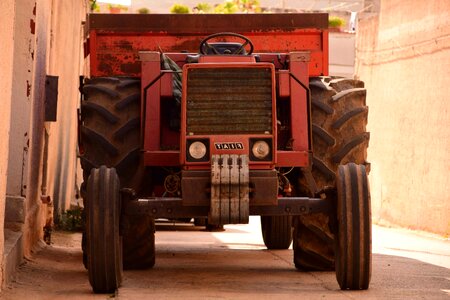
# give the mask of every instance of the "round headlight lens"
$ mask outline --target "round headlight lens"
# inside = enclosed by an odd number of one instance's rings
[[[270,152],[270,147],[266,141],[257,141],[253,144],[252,151],[253,155],[258,159],[264,159]]]
[[[205,144],[199,141],[195,141],[197,142],[193,142],[189,147],[189,153],[191,157],[198,160],[198,159],[202,159],[205,155],[207,151]]]

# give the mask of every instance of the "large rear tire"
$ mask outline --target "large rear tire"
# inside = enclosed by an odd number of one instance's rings
[[[292,216],[261,216],[261,226],[263,239],[266,246],[269,250],[278,249],[288,249],[292,242]]]
[[[82,123],[80,127],[81,141],[80,149],[81,154],[80,158],[85,182],[92,168],[97,168],[102,165],[115,168],[120,179],[121,186],[139,190],[142,181],[144,170],[140,150],[141,146],[140,117],[141,110],[140,105],[140,81],[136,79],[107,77],[108,78],[99,78],[89,79],[83,87],[84,99],[81,104],[81,113]]]
[[[313,143],[313,167],[312,172],[319,189],[323,189],[327,187],[336,187],[336,173],[339,165],[349,163],[366,164],[367,150],[370,136],[366,129],[368,113],[368,108],[366,105],[366,90],[362,81],[342,78],[333,79],[329,77],[317,77],[310,80],[312,103]]]
[[[330,233],[330,230],[324,230],[323,224],[327,224],[329,218],[324,214],[318,214],[312,218],[309,216],[303,216],[299,217],[295,220],[293,237],[294,241],[293,245],[294,253],[294,263],[297,269],[304,271],[328,271],[334,269],[334,250],[335,246],[334,235]]]
[[[100,78],[89,79],[83,87],[84,99],[81,104],[81,113],[82,123],[80,127],[81,140],[80,149],[82,153],[80,157],[84,180],[86,182],[91,170],[102,165],[115,168],[120,179],[121,188],[130,188],[137,192],[141,189],[145,170],[140,149],[141,145],[141,100],[140,80],[131,78],[104,77]],[[150,220],[145,216],[131,216],[124,215],[122,220],[127,226],[122,226],[124,257],[124,268],[145,268],[152,267],[154,263],[154,220]],[[84,262],[86,258],[85,244],[83,245]]]
[[[366,130],[368,111],[365,100],[366,92],[363,81],[342,78],[318,77],[310,79],[313,144],[313,157],[312,174],[315,180],[319,192],[336,189],[336,174],[339,165],[351,162],[358,164],[367,165],[366,161],[369,138],[369,134]],[[294,232],[294,261],[297,268],[301,270],[334,270],[334,248],[335,230],[332,230],[334,219],[326,214],[314,214],[297,217]],[[329,196],[334,193],[326,193],[330,201],[337,201]],[[305,190],[305,183],[300,180],[300,184]]]
[[[126,233],[123,238],[123,243],[128,246],[124,248],[123,258],[124,264],[124,269],[145,269],[153,267],[155,263],[155,220],[148,216],[128,216],[124,215],[122,227],[124,232]]]
[[[368,289],[371,275],[371,221],[370,194],[367,176],[365,166],[351,163],[350,164],[339,166],[337,177],[337,185],[338,199],[337,208],[338,230],[336,248],[336,277],[341,289],[346,290],[346,289],[355,290]]]
[[[87,218],[86,222],[87,262],[90,283],[95,293],[109,293],[113,292],[120,286],[123,268],[122,261],[122,245],[119,233],[120,205],[120,183],[115,170],[102,166],[98,169],[92,169],[87,185]]]

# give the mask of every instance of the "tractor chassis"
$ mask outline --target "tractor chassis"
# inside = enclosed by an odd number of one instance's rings
[[[210,209],[209,206],[184,206],[182,198],[155,197],[153,198],[145,198],[129,201],[125,208],[124,212],[128,215],[148,215],[155,219],[160,218],[165,218],[170,219],[204,217],[208,215]],[[262,205],[249,207],[249,215],[270,216],[283,216],[287,215],[292,216],[316,213],[331,213],[335,212],[335,203],[326,199],[302,197],[284,197],[278,199],[278,205]]]

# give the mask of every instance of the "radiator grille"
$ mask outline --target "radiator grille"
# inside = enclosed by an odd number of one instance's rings
[[[263,134],[272,130],[272,80],[270,68],[197,68],[189,70],[187,82],[187,134]]]

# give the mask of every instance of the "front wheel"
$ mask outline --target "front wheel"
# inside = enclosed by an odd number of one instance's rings
[[[120,212],[120,183],[115,169],[102,166],[99,169],[93,168],[88,179],[87,188],[86,238],[87,250],[87,264],[90,283],[95,293],[112,293],[120,286],[123,268],[122,259],[122,242],[119,234]]]
[[[370,281],[371,271],[371,222],[370,195],[368,181],[365,166],[352,163],[338,167],[337,184],[338,199],[337,208],[338,230],[336,248],[336,274],[337,280],[341,289],[359,290],[368,289]]]

